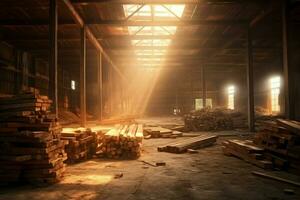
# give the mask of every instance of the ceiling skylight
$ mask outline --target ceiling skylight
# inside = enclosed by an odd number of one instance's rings
[[[163,58],[167,51],[167,47],[171,44],[171,39],[166,38],[160,39],[156,36],[171,36],[175,34],[177,27],[175,26],[129,26],[128,29],[130,35],[147,36],[153,36],[153,39],[149,38],[145,39],[133,39],[131,42],[133,48],[138,47],[140,48],[135,50],[135,52],[138,61],[141,62],[141,65],[149,67],[149,66],[153,66],[157,67],[159,62],[163,61]],[[151,21],[174,20],[180,20],[184,11],[185,5],[172,5],[164,4],[160,5],[130,4],[126,4],[128,5],[123,5],[125,16],[127,20],[136,21]],[[145,49],[142,48],[145,47]]]

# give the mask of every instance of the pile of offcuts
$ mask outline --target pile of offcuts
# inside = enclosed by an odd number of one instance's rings
[[[235,128],[241,128],[246,127],[246,118],[242,113],[228,109],[220,108],[204,108],[204,109],[193,111],[188,114],[184,116],[185,128],[186,131],[214,131],[227,130],[231,130]]]

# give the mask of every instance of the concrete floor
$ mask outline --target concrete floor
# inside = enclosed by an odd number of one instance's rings
[[[170,200],[215,199],[273,199],[300,199],[300,192],[298,188],[282,183],[253,176],[251,170],[264,171],[233,157],[226,157],[222,153],[220,144],[215,145],[211,147],[199,150],[199,154],[174,154],[159,152],[155,151],[157,146],[171,141],[183,139],[156,139],[144,140],[143,154],[139,160],[121,161],[112,161],[99,159],[95,159],[73,165],[68,166],[64,180],[58,184],[41,188],[35,188],[31,186],[20,186],[16,188],[4,188],[0,189],[0,200],[10,200],[61,199],[70,199],[133,200],[154,199]],[[141,160],[150,162],[161,161],[166,162],[166,166],[154,167],[143,163]],[[292,178],[299,181],[299,177],[292,176],[286,173],[280,172],[280,176]],[[293,195],[285,194],[283,189],[293,189],[296,193]],[[114,177],[120,173],[123,173],[123,177],[119,178]],[[218,138],[218,143],[221,143],[222,138]]]

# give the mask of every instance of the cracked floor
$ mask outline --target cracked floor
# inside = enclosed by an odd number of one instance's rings
[[[143,153],[139,160],[117,160],[117,161],[98,159],[94,159],[80,163],[68,166],[64,180],[57,184],[51,186],[38,188],[30,186],[19,186],[15,188],[2,188],[0,191],[0,200],[15,200],[58,199],[62,200],[67,199],[78,199],[82,200],[89,199],[114,200],[158,200],[156,199],[169,200],[218,199],[254,199],[258,200],[267,199],[275,200],[280,199],[300,199],[300,192],[298,188],[282,183],[253,176],[251,173],[253,170],[260,171],[264,171],[258,168],[233,157],[227,157],[222,154],[220,143],[224,138],[219,138],[217,145],[199,150],[199,154],[173,154],[161,152],[157,152],[156,147],[182,138],[177,139],[156,139],[144,140]],[[154,167],[140,161],[151,162],[162,161],[166,162],[166,166]],[[299,177],[287,173],[279,172],[271,172],[281,176],[291,178],[299,182]],[[284,193],[284,189],[291,189],[296,193],[292,195]],[[116,175],[124,174],[122,177]]]

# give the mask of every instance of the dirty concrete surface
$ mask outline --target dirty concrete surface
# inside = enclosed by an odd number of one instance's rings
[[[264,171],[237,158],[224,156],[222,153],[220,142],[225,138],[218,138],[218,144],[210,147],[199,150],[199,154],[174,154],[162,152],[157,152],[156,147],[182,138],[176,139],[156,139],[144,140],[143,152],[141,157],[137,160],[106,160],[97,158],[80,163],[68,166],[66,172],[64,180],[57,184],[46,187],[20,186],[12,188],[1,188],[0,195],[1,200],[56,199],[82,199],[121,200],[154,200],[158,199],[167,200],[219,199],[254,199],[258,200],[269,199],[300,199],[300,193],[299,188],[275,181],[253,176],[250,172],[254,170],[260,171]],[[166,162],[166,166],[153,167],[140,161],[154,162],[159,161]],[[279,175],[292,178],[298,182],[300,178],[279,171]],[[284,189],[291,189],[296,193],[291,195],[284,193]]]

